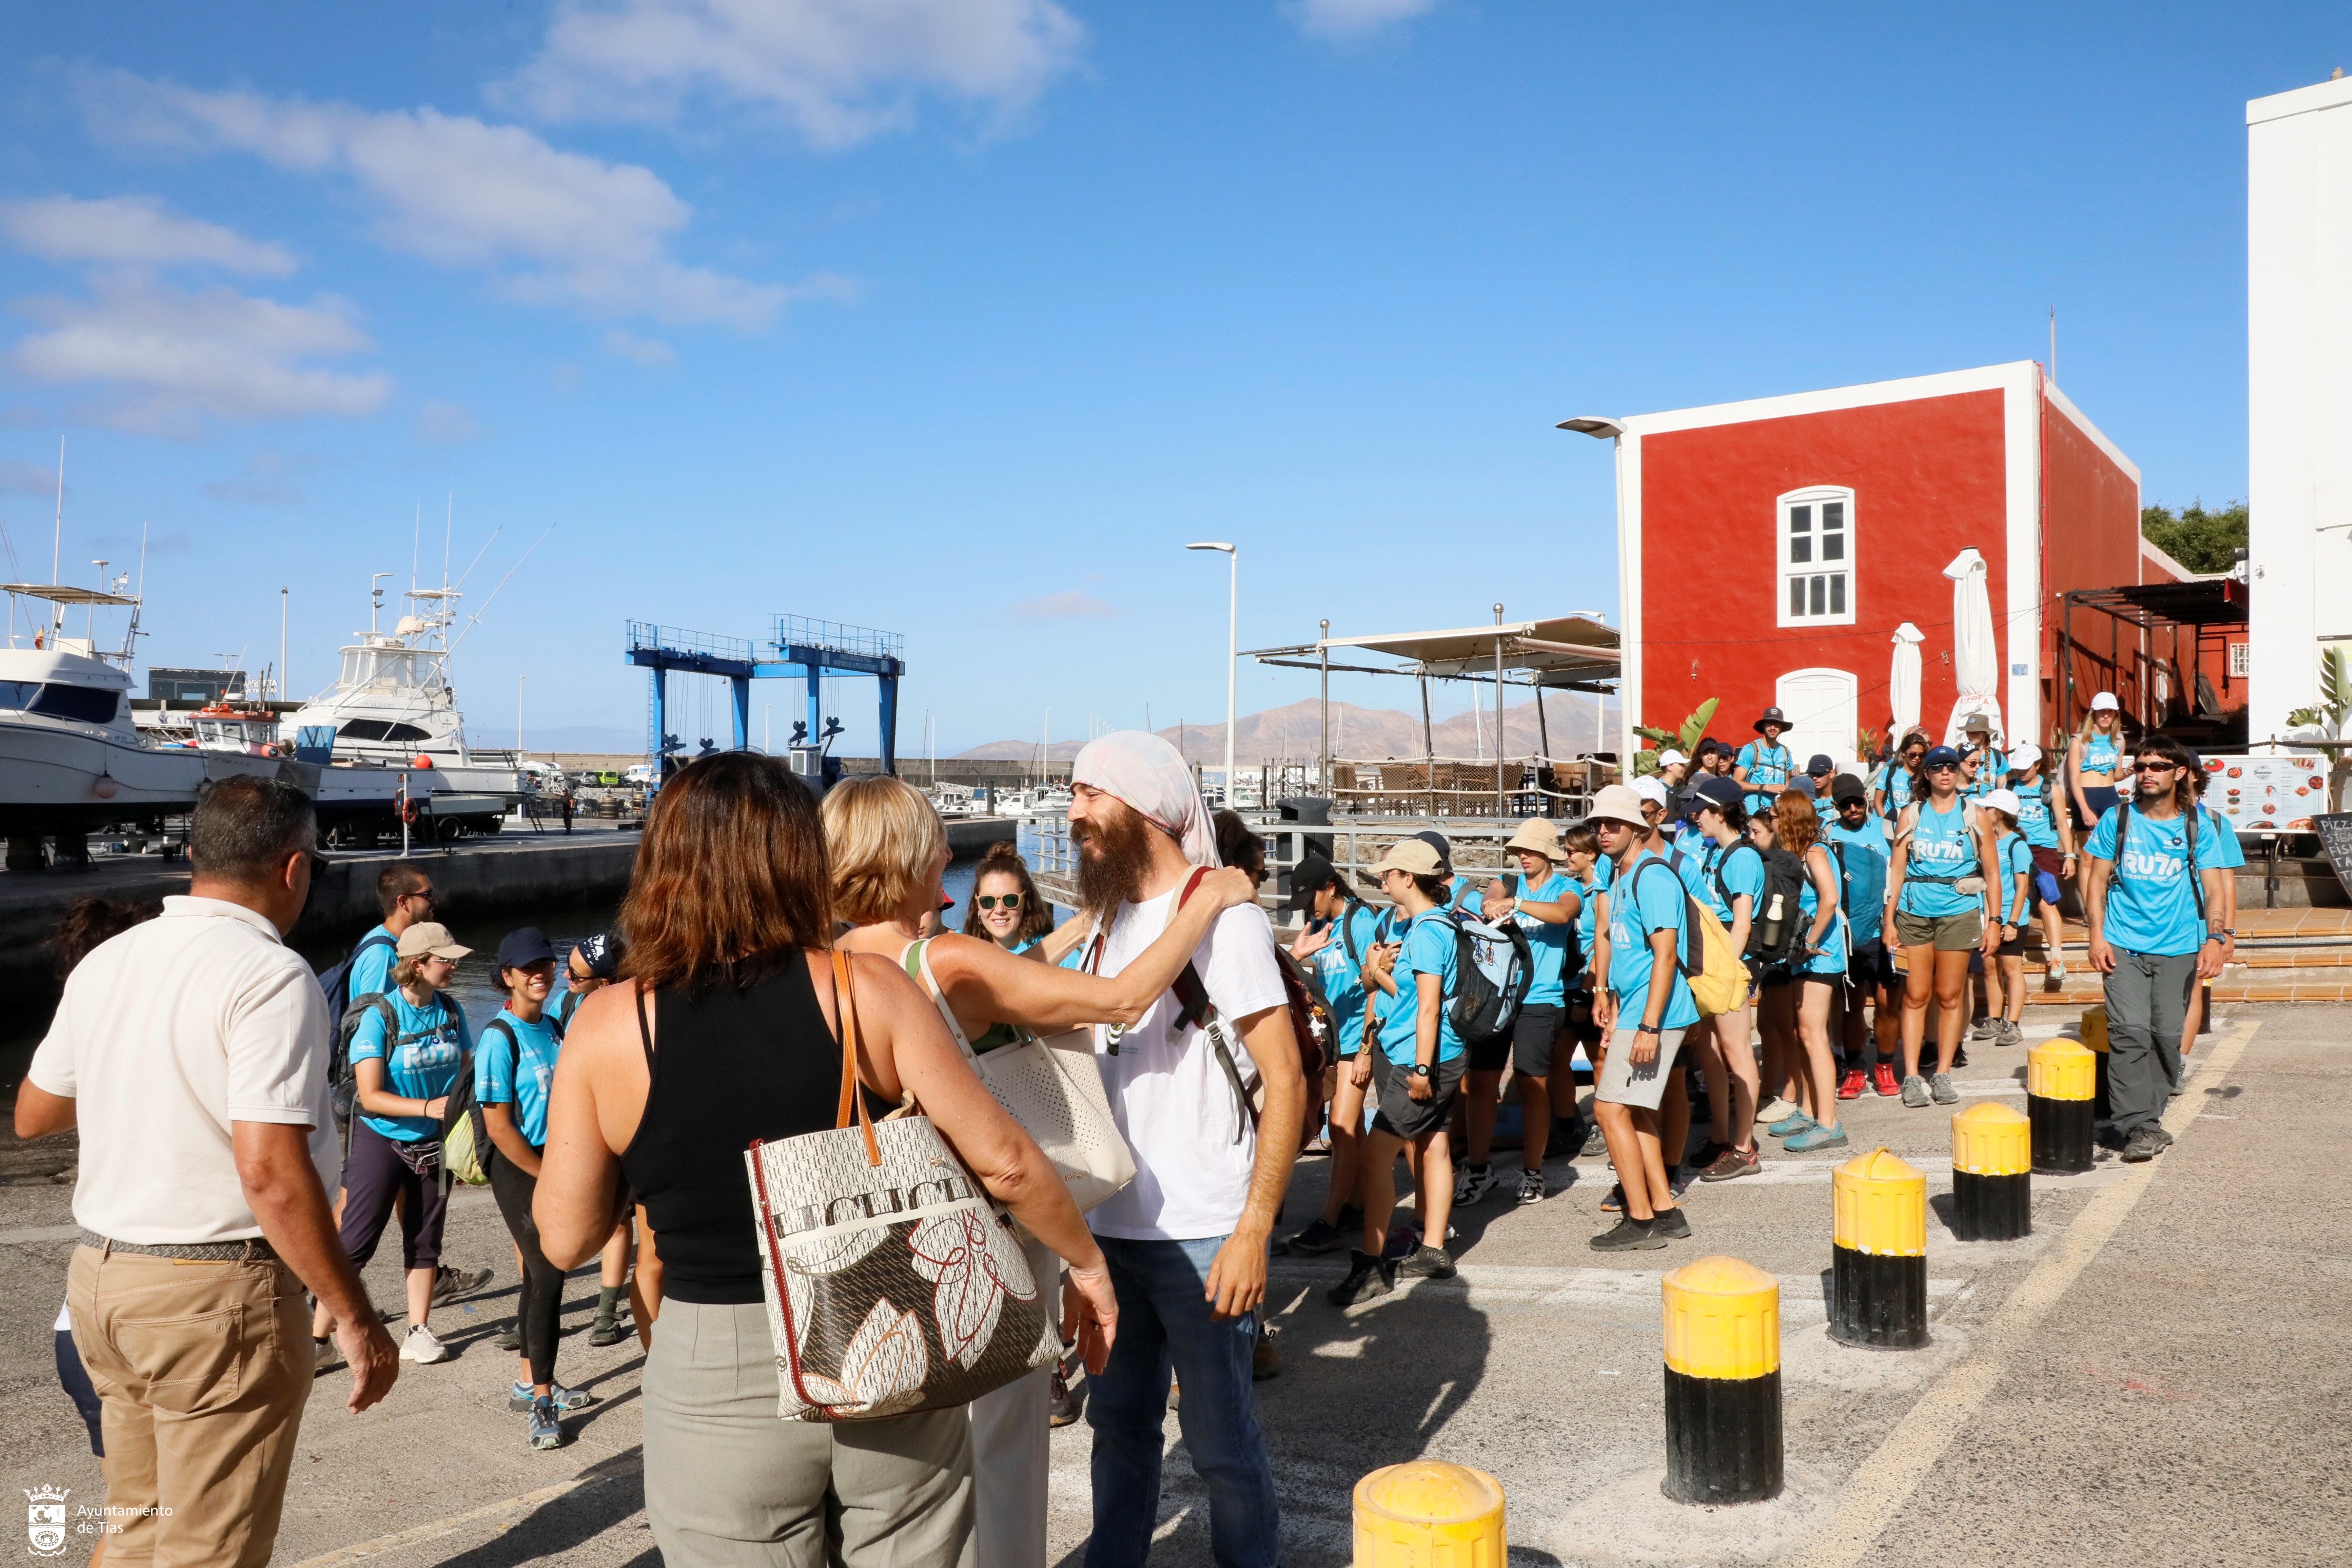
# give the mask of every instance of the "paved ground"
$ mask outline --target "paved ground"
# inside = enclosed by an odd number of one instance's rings
[[[2352,1538],[2352,1442],[2342,1414],[2352,1373],[2336,1308],[2352,1279],[2352,1221],[2322,1180],[2348,1156],[2349,1008],[2272,1006],[2225,1016],[2170,1119],[2180,1143],[2156,1163],[2036,1183],[2034,1237],[1999,1247],[1957,1243],[1940,1223],[1948,1181],[1948,1116],[1866,1098],[1848,1110],[1860,1149],[1883,1141],[1929,1173],[1932,1347],[1914,1354],[1847,1351],[1823,1335],[1831,1158],[1777,1157],[1765,1176],[1693,1192],[1694,1242],[1610,1262],[1587,1250],[1607,1178],[1599,1160],[1553,1163],[1554,1197],[1524,1212],[1493,1201],[1462,1218],[1462,1276],[1341,1314],[1320,1300],[1336,1262],[1277,1259],[1273,1295],[1288,1369],[1260,1390],[1284,1493],[1286,1561],[1318,1566],[1349,1561],[1349,1489],[1369,1468],[1423,1454],[1491,1469],[1507,1489],[1512,1557],[1526,1564],[1802,1563],[1806,1564],[2342,1563]],[[487,1342],[512,1310],[512,1256],[487,1197],[464,1194],[451,1218],[450,1256],[500,1268],[489,1293],[435,1318],[462,1353],[442,1367],[407,1369],[389,1405],[355,1419],[341,1412],[343,1373],[323,1373],[310,1412],[277,1562],[309,1564],[656,1563],[638,1484],[637,1352],[585,1345],[593,1273],[574,1279],[560,1376],[606,1394],[564,1451],[533,1455],[502,1402],[513,1363]],[[1662,1500],[1658,1272],[1717,1250],[1744,1258],[1781,1278],[1789,1489],[1773,1504],[1693,1510]],[[0,1186],[1,1458],[19,1486],[60,1485],[95,1502],[101,1479],[49,1369],[48,1336],[69,1247],[65,1186]],[[1160,1560],[1187,1566],[1208,1562],[1203,1504],[1172,1417]],[[1056,1568],[1075,1568],[1088,1521],[1084,1426],[1055,1435]],[[2021,1103],[2022,1052],[1983,1049],[1960,1087]],[[1319,1200],[1324,1166],[1302,1164],[1293,1212]],[[381,1259],[369,1277],[381,1302],[396,1299],[394,1272]],[[2282,1157],[2306,1179],[2279,1182]]]

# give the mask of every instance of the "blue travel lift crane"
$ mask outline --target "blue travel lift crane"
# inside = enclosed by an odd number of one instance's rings
[[[793,616],[771,616],[768,637],[759,641],[702,633],[634,620],[627,622],[626,662],[652,672],[647,761],[666,778],[684,747],[667,729],[667,676],[674,671],[719,677],[730,681],[733,750],[749,749],[751,683],[753,679],[799,678],[806,682],[806,718],[794,724],[790,751],[793,768],[823,793],[840,775],[841,759],[829,755],[830,742],[843,731],[839,719],[824,715],[822,680],[827,673],[873,676],[879,686],[880,763],[884,773],[894,773],[898,683],[905,672],[902,635]]]

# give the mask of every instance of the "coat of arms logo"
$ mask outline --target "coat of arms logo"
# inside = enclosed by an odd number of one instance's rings
[[[24,1489],[28,1500],[27,1528],[30,1552],[37,1556],[54,1557],[63,1553],[67,1538],[67,1502],[70,1489],[45,1486],[37,1489]]]

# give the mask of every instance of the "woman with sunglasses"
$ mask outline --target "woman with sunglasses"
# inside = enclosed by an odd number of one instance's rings
[[[1917,770],[1930,742],[1925,731],[1915,729],[1906,733],[1893,755],[1874,773],[1870,781],[1870,811],[1892,823],[1915,795]]]
[[[1999,921],[1987,919],[1987,898],[1998,899],[2000,877],[1992,837],[1987,820],[1959,795],[1959,755],[1950,747],[1938,745],[1925,752],[1919,773],[1926,793],[1903,810],[1898,820],[1887,896],[1895,919],[1886,931],[1887,950],[1899,957],[1907,952],[1901,1041],[1905,1069],[1901,1096],[1906,1107],[1956,1103],[1958,1097],[1948,1079],[1965,1023],[1970,953],[1982,949],[1989,958],[1999,939]],[[1937,1062],[1931,1081],[1919,1073],[1929,1000],[1937,1006]]]
[[[1045,960],[1040,943],[1055,928],[1050,910],[1040,897],[1024,861],[1011,842],[992,846],[976,871],[973,894],[962,931],[964,935],[992,942],[1011,954]]]
[[[427,921],[408,926],[398,938],[392,991],[369,1002],[348,1049],[358,1090],[342,1177],[345,1193],[339,1237],[355,1270],[364,1270],[398,1202],[409,1329],[400,1352],[404,1361],[429,1363],[447,1360],[449,1352],[427,1326],[451,1183],[440,1152],[447,1098],[474,1047],[462,1010],[447,991],[459,960],[472,950],[456,942],[446,926]],[[331,1335],[334,1321],[322,1305],[313,1318],[314,1342]]]

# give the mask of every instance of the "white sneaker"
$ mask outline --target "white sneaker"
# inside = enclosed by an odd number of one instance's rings
[[[445,1343],[438,1339],[428,1327],[420,1324],[411,1328],[402,1345],[399,1357],[404,1361],[430,1364],[448,1360],[450,1352]]]
[[[1776,1123],[1795,1113],[1797,1109],[1793,1103],[1775,1096],[1769,1097],[1759,1105],[1754,1121],[1759,1125]]]

